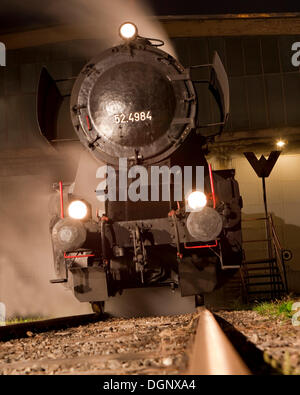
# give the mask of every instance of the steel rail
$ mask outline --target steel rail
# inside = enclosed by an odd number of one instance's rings
[[[80,315],[65,317],[43,320],[27,322],[26,323],[14,324],[3,326],[0,327],[0,342],[27,337],[29,331],[33,334],[45,332],[53,330],[57,330],[69,328],[74,327],[81,325],[86,325],[90,323],[96,322],[107,317],[107,315],[99,316],[95,314],[87,314],[83,315]]]
[[[198,324],[191,354],[189,361],[187,372],[188,375],[250,375],[251,373],[239,355],[222,330],[211,312],[204,307],[198,308],[199,314]]]

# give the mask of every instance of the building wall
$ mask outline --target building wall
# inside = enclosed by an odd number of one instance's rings
[[[267,128],[300,125],[300,114],[299,110],[300,94],[300,77],[298,68],[293,66],[291,60],[293,53],[291,49],[293,42],[300,42],[300,35],[285,35],[285,36],[217,37],[185,38],[175,38],[174,42],[179,58],[185,66],[211,63],[213,52],[217,51],[223,63],[229,78],[231,106],[230,115],[226,130],[232,132],[242,130],[267,129]],[[216,122],[218,114],[215,109],[213,100],[206,95],[206,87],[201,84],[197,88],[199,96],[199,121],[203,123]],[[206,70],[201,69],[194,74],[196,78],[207,78],[208,74]]]
[[[43,45],[38,47],[26,48],[7,51],[7,67],[0,67],[0,150],[38,147],[42,142],[38,127],[36,115],[36,95],[39,77],[42,68],[44,65],[54,79],[64,79],[76,77],[86,62],[103,49],[99,40],[78,40],[74,41]],[[70,137],[70,127],[68,124],[69,118],[68,97],[66,99],[60,115],[59,137]],[[62,95],[66,95],[70,94],[74,80],[59,82],[58,85]]]

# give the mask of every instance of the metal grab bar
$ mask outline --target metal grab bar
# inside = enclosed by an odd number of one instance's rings
[[[271,214],[269,214],[268,218],[268,222],[271,229],[272,238],[271,239],[272,242],[274,247],[275,253],[277,256],[278,266],[280,271],[283,276],[284,284],[286,293],[288,293],[288,284],[287,280],[286,269],[283,257],[283,253],[284,249],[282,247],[280,242],[275,228],[273,219]]]
[[[265,217],[260,217],[256,218],[242,218],[242,222],[248,222],[253,221],[264,220],[268,219]]]
[[[273,220],[271,213],[269,216],[269,220],[274,239],[275,239],[279,249],[282,250],[283,250],[283,249],[280,242],[277,234],[276,231]]]

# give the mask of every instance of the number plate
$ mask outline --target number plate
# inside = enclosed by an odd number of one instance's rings
[[[141,112],[132,112],[128,114],[127,115],[123,113],[114,115],[114,123],[119,124],[126,123],[143,122],[149,120],[151,121],[152,119],[152,112],[150,111],[143,111]]]

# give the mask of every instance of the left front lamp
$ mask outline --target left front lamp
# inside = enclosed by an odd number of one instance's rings
[[[188,208],[192,210],[193,211],[198,211],[203,209],[203,207],[205,207],[207,203],[207,199],[205,194],[203,192],[199,191],[194,191],[189,194],[187,198]]]
[[[73,200],[68,207],[68,213],[71,218],[75,219],[79,219],[79,220],[83,219],[87,216],[88,212],[88,208],[86,204],[83,201],[79,200]]]

